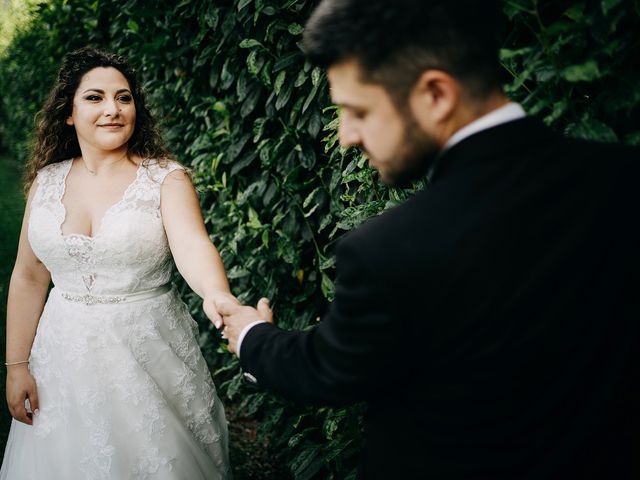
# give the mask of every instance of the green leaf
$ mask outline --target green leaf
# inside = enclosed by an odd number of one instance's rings
[[[221,83],[222,81],[221,87],[223,90],[229,88],[233,82],[234,76],[231,70],[232,66],[232,62],[229,57],[225,62],[222,69],[221,76]]]
[[[320,190],[321,192],[321,187],[317,187],[310,193],[309,194],[305,199],[302,205],[305,209],[313,202],[316,195]]]
[[[335,294],[335,287],[333,282],[329,276],[323,272],[322,273],[321,289],[323,294],[327,300],[332,301]]]
[[[239,43],[239,47],[242,48],[251,48],[259,46],[264,48],[262,43],[257,40],[253,39],[244,39]]]
[[[286,105],[287,105],[291,97],[293,89],[293,82],[288,82],[282,90],[278,96],[274,107],[278,110],[282,109]]]
[[[227,164],[236,159],[243,149],[251,137],[250,133],[243,134],[240,136],[235,138],[233,143],[228,146],[224,152],[223,163]]]
[[[256,143],[261,139],[265,129],[268,119],[263,117],[255,120],[253,126],[253,142]],[[262,149],[261,148],[260,144],[257,149],[258,150]]]
[[[296,79],[294,83],[294,87],[297,88],[303,85],[306,81],[308,77],[307,73],[303,70],[300,70]]]
[[[566,80],[570,82],[592,81],[600,77],[601,75],[598,64],[595,60],[588,60],[582,64],[569,66],[562,71],[562,77]]]
[[[264,205],[267,206],[272,202],[277,192],[277,187],[275,183],[270,183],[268,187],[265,192],[262,200]],[[276,218],[279,216],[275,216],[273,222],[275,227],[276,222]]]
[[[348,448],[352,445],[353,441],[352,440],[348,440],[343,443],[339,441],[335,441],[330,443],[325,453],[324,458],[325,462],[330,461],[342,454]]]
[[[247,117],[255,108],[260,98],[261,90],[260,88],[254,88],[250,90],[246,98],[241,107],[240,112],[241,117]]]
[[[320,132],[323,126],[321,117],[318,111],[314,109],[309,119],[307,129],[308,134],[313,138],[316,138]]]
[[[609,126],[598,120],[593,118],[584,118],[579,122],[569,124],[565,130],[565,134],[569,136],[583,139],[607,142],[617,142],[618,140],[617,136],[613,130]]]
[[[557,71],[553,66],[549,65],[544,65],[535,71],[535,78],[537,82],[543,83],[548,82],[557,76]]]
[[[534,47],[526,47],[514,50],[503,48],[499,50],[499,58],[503,61],[530,55],[534,51]]]
[[[288,32],[292,35],[298,35],[302,34],[304,30],[303,26],[297,23],[290,23],[288,27]]]
[[[626,135],[624,138],[624,143],[634,146],[640,146],[640,131],[636,131]]]
[[[291,436],[288,442],[287,441],[287,446],[290,448],[295,448],[305,437],[307,433],[308,432],[302,432]]]
[[[234,376],[230,381],[225,384],[227,396],[231,399],[237,395],[244,383],[242,375],[238,375]]]
[[[127,26],[129,29],[130,30],[135,33],[138,33],[139,29],[139,25],[138,24],[135,20],[131,19],[127,22]]]
[[[333,222],[333,217],[331,214],[327,214],[322,220],[318,228],[318,232],[321,232],[328,226]]]
[[[273,89],[276,95],[279,95],[281,90],[282,86],[284,83],[286,76],[286,72],[287,71],[283,70],[278,75],[273,85]]]
[[[241,102],[246,98],[247,94],[252,87],[251,83],[249,81],[250,77],[245,74],[241,74],[238,78],[236,82],[236,90],[237,100]]]
[[[219,164],[222,157],[222,154],[220,153],[212,158],[210,170],[212,174],[215,174]]]
[[[238,5],[237,10],[240,11],[242,10],[250,4],[254,0],[240,0],[238,3]]]
[[[227,273],[227,277],[230,279],[235,279],[242,278],[248,276],[251,272],[248,270],[242,267],[238,266],[234,266],[228,270]]]
[[[210,7],[206,14],[204,18],[207,26],[212,29],[216,29],[219,19],[219,11],[214,7],[210,6]]]
[[[245,155],[240,159],[234,162],[231,168],[230,175],[234,176],[241,170],[251,164],[257,157],[259,153],[252,151]]]
[[[505,0],[504,4],[504,11],[510,20],[517,15],[522,13],[529,14],[533,13],[530,6],[530,2],[526,0]]]
[[[314,166],[316,162],[316,155],[314,150],[308,143],[303,143],[301,149],[298,154],[301,165],[308,170],[311,170]]]
[[[286,68],[291,65],[297,61],[301,58],[301,54],[297,52],[291,52],[284,55],[277,60],[274,65],[273,69],[274,73]]]
[[[249,216],[249,220],[247,224],[250,228],[253,228],[258,229],[262,228],[262,224],[260,221],[257,212],[252,208],[250,206],[248,212]]]
[[[295,459],[292,465],[293,472],[296,478],[300,478],[303,474],[306,468],[310,466],[319,453],[319,448],[308,448],[295,458]],[[305,479],[310,477],[304,476]]]
[[[323,74],[322,70],[318,67],[314,67],[314,68],[311,75],[312,81],[313,86],[318,86],[318,85]]]
[[[272,63],[271,60],[267,60],[264,65],[264,68],[261,68],[260,71],[259,78],[262,83],[269,88],[271,88],[272,83],[270,74],[271,66]]]
[[[248,416],[254,415],[258,410],[264,403],[266,399],[266,394],[262,393],[250,395],[244,398],[241,404],[241,408],[243,415]]]
[[[553,104],[552,112],[544,118],[544,122],[548,125],[550,125],[558,119],[563,115],[564,115],[569,105],[567,99],[563,99]]]
[[[613,9],[619,5],[622,1],[623,0],[601,0],[601,6],[602,12],[606,15]]]
[[[332,268],[336,265],[336,258],[333,256],[330,257],[322,257],[320,263],[317,267],[321,270],[326,270]]]
[[[304,213],[304,217],[307,218],[309,218],[320,206],[320,204],[315,204],[312,208]]]
[[[247,57],[246,63],[248,68],[249,73],[255,77],[259,74],[261,67],[261,63],[259,59],[258,52],[257,50],[252,50]]]
[[[315,98],[318,91],[319,86],[317,84],[312,87],[312,88],[303,105],[302,109],[302,113],[305,113]]]
[[[584,13],[585,7],[584,3],[576,3],[568,8],[563,14],[575,22],[582,22],[584,19]]]

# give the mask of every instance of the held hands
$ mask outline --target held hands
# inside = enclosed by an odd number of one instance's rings
[[[265,321],[273,324],[272,312],[269,306],[269,300],[261,297],[255,309],[248,306],[243,306],[238,303],[225,302],[220,304],[218,311],[223,317],[224,328],[223,331],[223,337],[229,341],[228,348],[232,353],[239,354],[237,350],[237,345],[239,337],[243,329],[248,325],[257,321]]]
[[[217,291],[206,294],[203,300],[203,309],[205,314],[209,319],[218,329],[222,327],[223,321],[222,316],[219,311],[220,306],[225,304],[234,305],[240,305],[239,300],[230,293],[222,291]]]
[[[33,425],[33,415],[37,416],[39,412],[39,404],[36,383],[29,371],[28,366],[26,364],[20,365],[10,366],[7,371],[6,390],[7,403],[12,417],[19,421],[29,425]],[[24,403],[27,398],[29,399],[30,409],[32,411],[28,411]]]

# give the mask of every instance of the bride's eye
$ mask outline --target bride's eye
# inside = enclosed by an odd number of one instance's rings
[[[86,100],[91,101],[100,101],[101,99],[101,97],[97,95],[89,95],[85,97]]]
[[[129,103],[132,101],[132,97],[129,95],[124,95],[119,97],[118,96],[118,101],[119,100],[124,103]]]

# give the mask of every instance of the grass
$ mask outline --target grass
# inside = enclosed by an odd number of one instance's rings
[[[21,176],[17,163],[4,156],[0,156],[0,316],[2,323],[0,330],[0,346],[4,352],[5,338],[6,301],[10,277],[14,263],[24,206],[24,198],[22,193]],[[6,368],[0,368],[0,383],[3,393],[0,402],[0,452],[4,452],[4,448],[8,434],[11,420],[4,398],[4,389],[6,372]],[[4,353],[0,357],[4,359]]]

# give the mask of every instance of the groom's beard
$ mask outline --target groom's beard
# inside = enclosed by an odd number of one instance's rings
[[[404,138],[401,142],[394,163],[395,167],[380,171],[381,180],[388,186],[402,188],[410,187],[414,181],[419,180],[425,176],[429,168],[439,153],[440,148],[434,137],[421,129],[417,122],[409,112],[406,117]]]

